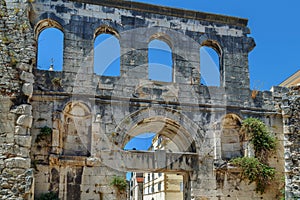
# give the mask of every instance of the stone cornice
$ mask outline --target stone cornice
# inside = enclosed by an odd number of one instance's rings
[[[169,7],[159,6],[149,4],[119,0],[71,0],[71,1],[90,4],[99,5],[116,8],[123,9],[135,10],[135,11],[151,13],[163,15],[190,19],[199,20],[209,21],[213,22],[222,23],[230,25],[246,27],[248,22],[248,20],[244,18],[241,18],[216,14],[201,12],[189,10],[173,8]]]

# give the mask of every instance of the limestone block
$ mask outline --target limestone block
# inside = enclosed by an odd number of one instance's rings
[[[27,104],[23,104],[16,107],[16,108],[11,110],[10,112],[12,113],[19,114],[32,115],[32,106]]]
[[[14,134],[12,133],[8,133],[6,136],[6,142],[9,143],[13,143],[14,141]]]
[[[21,76],[20,74],[20,79],[28,83],[34,83],[34,75],[33,74],[28,72],[22,71]]]
[[[14,148],[15,152],[17,155],[18,156],[25,158],[29,158],[30,156],[30,152],[27,147],[20,147],[17,145],[15,145]]]
[[[26,115],[21,115],[17,120],[16,124],[17,123],[19,125],[21,125],[25,127],[31,128],[32,124],[32,118],[33,120],[32,116]]]
[[[0,103],[1,101],[0,106],[1,113],[2,112],[5,113],[3,112],[8,112],[12,104],[12,103],[9,99],[4,97],[0,97]]]
[[[27,135],[28,134],[27,130],[28,129],[21,126],[16,126],[15,129],[15,134],[18,135]]]
[[[27,159],[19,157],[14,157],[12,158],[11,158],[4,160],[5,166],[8,168],[19,168],[26,169],[30,168],[31,164],[30,160],[28,157]]]
[[[14,128],[14,123],[10,121],[2,120],[0,118],[0,131],[3,132],[13,132]]]
[[[27,96],[28,96],[32,95],[33,91],[33,84],[31,83],[24,83],[22,87],[22,92]]]
[[[14,139],[15,137],[15,142],[16,144],[21,146],[30,148],[31,146],[31,136],[15,136]]]
[[[18,68],[25,71],[31,71],[31,66],[28,64],[24,63],[20,63],[17,67]]]
[[[55,147],[59,147],[60,146],[59,143],[59,130],[53,129],[52,132],[52,146]]]

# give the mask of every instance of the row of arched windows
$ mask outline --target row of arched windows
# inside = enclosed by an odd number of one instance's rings
[[[112,34],[103,32],[102,32],[95,38],[94,45],[94,73],[98,75],[109,76],[120,76],[120,44],[118,38]],[[48,69],[56,71],[62,71],[63,61],[63,51],[64,37],[63,32],[56,28],[51,27],[42,30],[38,37],[37,67],[40,69]],[[173,82],[173,60],[172,51],[169,45],[165,41],[158,39],[152,39],[148,45],[148,78],[151,80],[167,82]],[[220,86],[219,54],[212,48],[205,46],[200,47],[201,85]]]

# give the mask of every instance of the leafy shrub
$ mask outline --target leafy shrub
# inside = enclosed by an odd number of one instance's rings
[[[256,184],[256,191],[259,192],[263,193],[267,185],[271,184],[270,183],[274,178],[276,172],[274,168],[270,167],[269,166],[262,163],[256,158],[252,157],[244,157],[242,158],[236,158],[232,160],[231,161],[232,164],[241,168],[242,169],[241,176],[242,179],[248,179],[250,184],[253,182],[257,183]]]
[[[46,126],[45,126],[41,128],[40,133],[41,136],[47,136],[52,134],[52,129],[50,127]]]
[[[120,190],[118,191],[124,191],[126,189],[127,185],[126,179],[124,177],[118,176],[114,176],[110,184],[111,185],[116,187]]]
[[[249,139],[254,149],[255,155],[261,162],[267,161],[267,158],[269,154],[269,152],[273,151],[276,147],[276,140],[274,136],[268,131],[268,127],[260,120],[255,118],[248,118],[244,120],[243,119],[241,130]]]
[[[275,176],[276,170],[268,165],[268,156],[271,151],[275,150],[276,146],[276,140],[274,136],[269,132],[268,128],[261,120],[254,118],[248,118],[243,120],[241,130],[249,140],[253,146],[255,154],[255,157],[250,157],[236,158],[231,160],[232,164],[242,169],[241,176],[242,179],[248,179],[249,183],[256,182],[256,191],[263,193],[265,189],[271,182]]]

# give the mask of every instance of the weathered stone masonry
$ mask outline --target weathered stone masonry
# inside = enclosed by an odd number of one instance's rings
[[[184,177],[184,199],[279,199],[280,194],[279,190],[283,187],[282,176],[286,179],[286,199],[299,198],[299,185],[298,168],[299,150],[297,136],[299,132],[297,89],[290,92],[285,88],[274,87],[272,92],[263,92],[253,93],[249,88],[248,54],[255,46],[253,39],[247,36],[250,32],[245,19],[115,0],[52,1],[38,1],[23,3],[16,1],[1,1],[1,105],[0,198],[5,199],[30,199],[36,197],[48,191],[56,192],[61,199],[125,199],[125,195],[109,184],[113,175],[124,175],[126,171],[156,172],[155,171],[182,173]],[[239,138],[239,122],[246,117],[258,117],[268,125],[280,142],[277,151],[270,160],[270,164],[279,172],[272,186],[262,195],[255,193],[253,184],[249,185],[239,180],[235,175],[239,172],[231,168],[230,173],[220,174],[218,168],[224,161],[236,156],[247,156],[249,150]],[[59,28],[64,34],[64,63],[62,72],[38,70],[35,66],[37,40],[39,33],[49,27]],[[93,44],[95,37],[103,32],[115,35],[119,40],[121,48],[121,69],[119,77],[97,76],[93,71]],[[173,65],[173,82],[167,83],[148,80],[148,43],[153,39],[159,39],[168,43],[172,49]],[[124,151],[122,149],[131,138],[141,133],[150,131],[160,133],[171,139],[180,149],[181,153]],[[199,50],[202,45],[212,47],[220,55],[220,71],[221,83],[220,87],[211,87],[200,85]],[[40,136],[44,127],[51,128],[52,134]]]
[[[286,186],[285,191],[286,195],[286,199],[291,199],[296,198],[296,199],[300,197],[300,178],[299,174],[300,166],[299,160],[300,152],[300,139],[299,135],[300,131],[299,127],[300,123],[300,98],[299,87],[294,87],[283,96],[282,103],[282,111],[284,127],[284,134],[285,140],[284,145],[285,151],[284,155],[285,159],[285,172]]]
[[[27,17],[28,5],[16,1],[1,1],[0,26],[0,37],[1,43],[0,50],[1,62],[0,73],[1,94],[0,101],[0,148],[0,199],[31,199],[33,196],[33,171],[30,167],[31,163],[30,155],[31,141],[32,107],[29,102],[28,97],[32,96],[34,78],[32,72],[32,68],[35,61],[35,55],[33,33]]]

